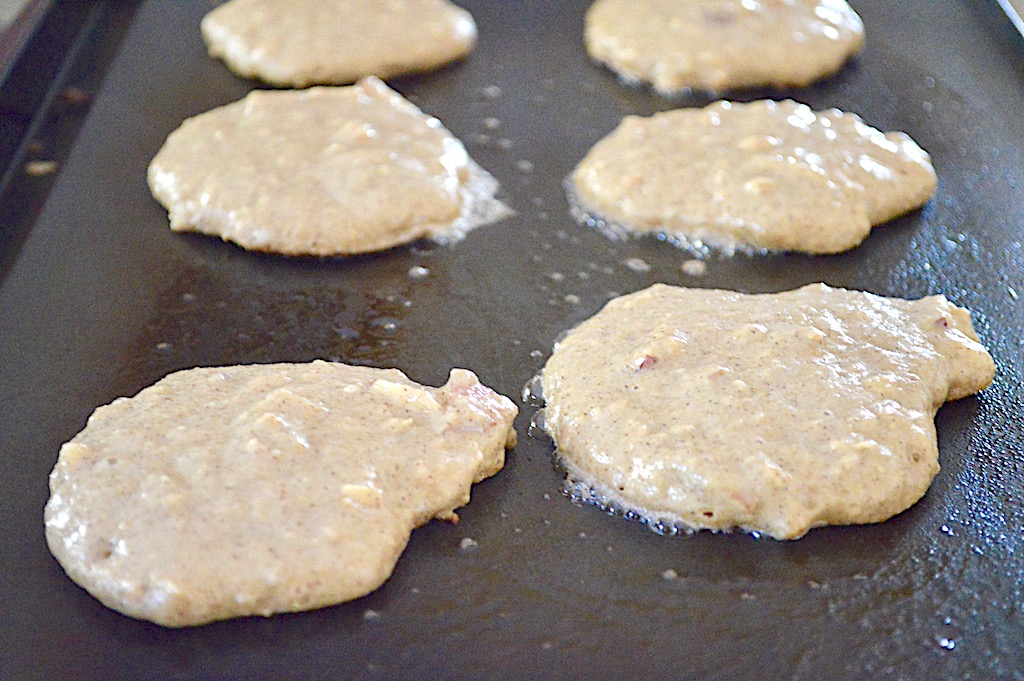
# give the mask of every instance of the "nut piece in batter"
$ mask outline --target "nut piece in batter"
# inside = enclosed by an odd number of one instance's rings
[[[64,445],[50,479],[51,496],[45,510],[46,537],[51,551],[71,578],[106,605],[127,615],[174,628],[234,617],[306,610],[352,600],[375,590],[389,577],[414,528],[434,518],[453,519],[455,509],[469,502],[471,485],[496,473],[503,466],[505,448],[515,443],[513,402],[482,385],[470,371],[454,369],[445,387],[429,388],[413,382],[400,372],[316,361],[310,364],[281,364],[192,369],[170,375],[131,398],[122,398],[93,412],[85,429]]]
[[[311,85],[344,85],[370,75],[384,79],[405,74],[429,71],[466,56],[475,46],[477,35],[476,25],[470,13],[446,0],[303,0],[296,2],[285,0],[231,0],[209,13],[201,22],[201,30],[211,56],[223,59],[234,72],[245,77],[255,77],[278,86],[302,88]]]
[[[681,245],[699,249],[709,245],[725,251],[795,251],[823,254],[838,253],[858,245],[878,225],[923,205],[933,196],[938,182],[928,154],[903,132],[883,133],[865,124],[857,115],[833,109],[819,113],[798,102],[762,100],[745,104],[721,101],[700,109],[679,109],[647,117],[627,116],[614,131],[596,144],[573,172],[568,186],[588,222],[609,221],[613,236],[622,233],[658,233]]]
[[[715,91],[763,86],[804,86],[835,73],[864,46],[863,22],[844,0],[597,0],[586,14],[585,39],[589,55],[621,75],[625,80],[650,82],[658,92],[668,95],[697,89]]]
[[[148,183],[155,198],[168,209],[171,229],[212,234],[251,250],[297,255],[331,256],[379,251],[424,237],[443,242],[455,241],[472,228],[505,217],[510,211],[494,197],[498,183],[469,157],[464,146],[440,124],[374,77],[352,86],[291,91],[254,91],[241,100],[188,119],[170,135],[148,168]]]
[[[782,539],[797,539],[816,526],[880,522],[906,509],[923,496],[939,469],[934,414],[945,401],[962,398],[988,387],[994,375],[994,361],[978,341],[967,312],[938,295],[910,302],[816,284],[780,294],[750,295],[726,291],[678,288],[660,284],[616,299],[558,343],[542,374],[546,424],[571,480],[590,487],[600,504],[636,512],[654,524],[721,531],[737,528]]]

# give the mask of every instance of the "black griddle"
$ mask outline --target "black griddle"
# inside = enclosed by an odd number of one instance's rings
[[[867,50],[837,76],[807,90],[745,92],[735,98],[794,97],[817,108],[840,107],[885,130],[906,130],[932,154],[940,177],[938,195],[926,208],[876,230],[860,248],[840,256],[709,257],[705,276],[687,276],[679,266],[691,256],[653,238],[616,242],[572,221],[561,182],[578,160],[625,115],[708,103],[699,95],[671,101],[622,83],[586,58],[580,37],[585,0],[464,1],[480,25],[480,45],[466,62],[392,84],[464,140],[475,159],[497,177],[516,215],[447,248],[421,242],[370,256],[321,260],[252,254],[212,238],[170,233],[165,212],[147,192],[144,169],[165,138],[184,118],[239,98],[254,86],[207,57],[197,27],[212,2],[149,0],[138,10],[42,212],[11,249],[0,288],[0,673],[5,679],[823,679],[1024,679],[1024,445],[1020,423],[1024,302],[1024,56],[1011,26],[986,3],[951,0],[855,0],[868,30]],[[358,601],[307,613],[230,621],[184,630],[168,630],[111,612],[67,579],[45,546],[41,514],[59,445],[81,429],[93,408],[151,384],[169,372],[187,367],[324,358],[403,369],[414,380],[440,385],[452,366],[472,368],[487,385],[514,397],[543,364],[557,335],[595,313],[610,298],[657,282],[758,292],[780,291],[817,281],[896,297],[941,293],[972,310],[978,331],[998,362],[997,382],[984,394],[944,406],[937,418],[942,470],[922,502],[879,526],[818,529],[788,544],[741,534],[668,537],[566,497],[549,441],[525,436],[534,409],[521,404],[520,439],[501,474],[477,486],[458,526],[436,522],[416,531],[391,580]],[[408,276],[417,265],[430,270],[422,280]]]

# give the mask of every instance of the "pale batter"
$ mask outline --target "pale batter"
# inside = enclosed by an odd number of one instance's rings
[[[988,387],[994,375],[993,360],[977,340],[968,312],[937,296],[910,302],[816,284],[774,295],[747,295],[727,291],[678,288],[660,284],[616,299],[558,343],[542,374],[546,426],[572,479],[592,487],[601,503],[633,511],[652,521],[693,529],[730,530],[736,528],[794,540],[815,526],[880,522],[904,510],[921,498],[939,469],[934,414],[945,401],[962,398]]]
[[[374,77],[352,86],[291,91],[255,91],[239,101],[189,119],[171,134],[149,166],[148,179],[152,194],[168,209],[171,229],[216,235],[249,249],[295,255],[340,255],[376,251],[425,237],[444,242],[455,241],[471,228],[506,216],[509,210],[494,198],[498,183],[470,159],[464,146],[439,123]]]
[[[719,90],[764,86],[804,86],[839,71],[845,62],[862,49],[864,38],[863,22],[844,0],[596,0],[585,17],[585,40],[589,55],[631,81],[648,81],[663,95],[694,89]]]
[[[570,187],[585,214],[612,222],[613,232],[660,233],[687,246],[713,245],[728,253],[735,249],[837,253],[858,245],[875,226],[923,205],[935,194],[937,179],[928,154],[903,132],[883,133],[865,124],[857,115],[833,109],[817,113],[805,105],[790,101],[761,100],[745,104],[721,101],[700,109],[679,109],[647,117],[627,116],[615,130],[595,145],[570,176]]]
[[[373,591],[389,577],[414,528],[434,518],[455,519],[454,510],[470,501],[470,486],[502,468],[505,448],[515,443],[512,421],[518,411],[511,401],[480,384],[473,373],[456,368],[443,388],[422,387],[400,372],[316,361],[310,364],[282,364],[193,369],[172,374],[136,395],[97,409],[85,429],[64,445],[50,479],[51,496],[44,513],[48,546],[71,578],[108,606],[131,616],[178,628],[239,616],[311,609],[351,600]]]
[[[211,56],[223,59],[234,72],[245,77],[255,77],[279,86],[304,87],[315,84],[344,85],[370,75],[385,79],[396,76],[433,70],[469,54],[475,46],[477,35],[476,25],[470,13],[445,0],[231,0],[205,16],[200,26]]]

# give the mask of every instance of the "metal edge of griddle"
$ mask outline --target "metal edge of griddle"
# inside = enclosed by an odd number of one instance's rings
[[[1010,21],[1024,39],[1024,16],[1022,16],[1021,10],[1010,0],[995,0],[999,5]]]
[[[1024,8],[1024,0],[977,0],[973,4],[974,8],[987,24],[988,30],[1002,42],[1013,55],[1018,65],[1018,72],[1024,77]]]
[[[52,161],[57,169],[66,158],[88,114],[92,97],[99,87],[141,0],[91,2],[81,1],[51,3],[36,21],[30,36],[0,82],[0,123],[4,132],[0,144],[0,283],[4,280],[46,200],[55,180],[57,172],[28,173],[25,166],[30,160]]]
[[[32,0],[23,6],[17,15],[5,26],[0,31],[0,83],[5,82],[11,70],[29,39],[34,35],[40,23],[53,4],[53,0]]]

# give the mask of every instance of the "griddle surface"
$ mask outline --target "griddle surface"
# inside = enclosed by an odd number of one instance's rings
[[[197,27],[210,2],[150,1],[140,9],[49,200],[0,289],[0,676],[6,679],[252,679],[793,678],[1022,678],[1024,538],[1021,348],[1024,344],[1024,96],[1018,52],[976,4],[941,0],[854,2],[869,31],[866,51],[840,75],[808,90],[745,93],[740,99],[792,96],[818,108],[843,107],[883,130],[905,130],[932,153],[940,178],[938,197],[924,209],[879,229],[859,248],[844,255],[711,258],[703,278],[679,270],[687,255],[655,239],[614,242],[572,221],[561,186],[572,167],[622,116],[707,103],[701,96],[671,102],[622,83],[586,58],[580,36],[586,1],[464,2],[480,24],[480,46],[464,64],[391,84],[444,122],[499,181],[516,215],[447,249],[422,243],[363,258],[317,260],[255,255],[215,239],[169,232],[166,214],[147,192],[144,169],[165,138],[184,118],[239,98],[254,86],[206,56]],[[92,409],[186,367],[323,358],[402,369],[417,381],[440,385],[453,365],[474,369],[485,383],[513,397],[541,367],[557,335],[593,314],[611,296],[659,282],[755,292],[781,291],[815,281],[907,298],[941,292],[974,312],[977,328],[999,363],[996,384],[982,395],[945,406],[937,418],[942,470],[923,501],[891,521],[876,526],[817,529],[796,543],[711,534],[671,538],[565,498],[548,442],[524,436],[533,410],[525,407],[516,425],[522,436],[502,473],[476,487],[458,526],[436,522],[416,531],[391,580],[365,599],[314,612],[225,622],[188,630],[170,631],[111,612],[66,578],[45,546],[41,514],[59,445],[80,430]],[[414,265],[429,268],[423,280],[407,276]],[[464,536],[479,542],[472,551],[459,550]]]

